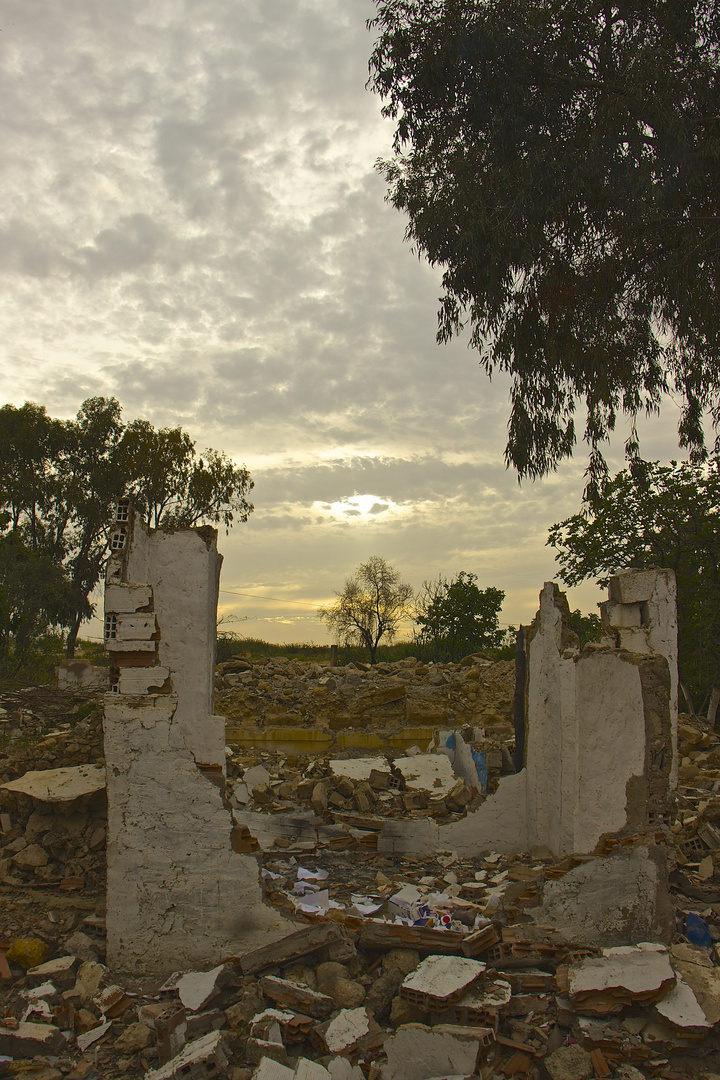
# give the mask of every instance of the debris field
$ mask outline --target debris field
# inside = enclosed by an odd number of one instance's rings
[[[103,765],[100,695],[29,687],[0,696],[0,1074],[52,1080],[104,1077],[226,1077],[230,1080],[429,1080],[454,1077],[497,1078],[718,1080],[720,1070],[720,739],[699,720],[682,715],[679,728],[680,776],[673,823],[650,836],[604,837],[595,852],[556,858],[545,848],[514,856],[488,851],[472,861],[442,850],[429,859],[391,858],[377,851],[377,836],[387,817],[457,820],[491,793],[500,775],[512,770],[512,667],[470,658],[461,665],[386,665],[374,671],[239,659],[219,667],[218,712],[264,738],[254,746],[229,740],[227,797],[235,822],[233,846],[256,856],[265,902],[291,919],[286,936],[262,948],[227,956],[212,970],[179,971],[167,979],[124,977],[104,965],[105,795],[97,770]],[[542,921],[544,887],[615,850],[651,842],[665,849],[674,911],[666,944],[642,941],[601,949],[563,936]],[[464,741],[482,762],[475,787],[452,770],[452,736]],[[401,733],[420,727],[427,736],[408,744]],[[286,729],[312,730],[312,740],[292,739]],[[363,735],[355,746],[342,743],[348,729]]]

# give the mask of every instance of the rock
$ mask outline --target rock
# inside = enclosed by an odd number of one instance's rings
[[[394,970],[376,977],[367,993],[364,1004],[378,1020],[385,1020],[389,1015],[389,1011],[398,994],[404,975],[398,970]]]
[[[560,879],[546,882],[543,891],[542,906],[536,909],[536,921],[542,925],[552,925],[569,940],[591,946],[608,946],[629,945],[644,941],[671,941],[674,919],[667,888],[667,874],[664,852],[658,847],[633,846],[605,858],[595,858],[576,867]]]
[[[425,1018],[425,1013],[416,1006],[404,1000],[398,996],[393,1000],[390,1012],[390,1022],[393,1027],[397,1028],[401,1026],[416,1023],[421,1023]]]
[[[395,948],[390,950],[383,958],[383,973],[388,973],[396,970],[401,973],[404,978],[417,968],[420,962],[420,955],[418,951],[413,949]]]
[[[326,811],[328,807],[328,792],[327,787],[323,782],[318,782],[313,789],[311,800],[313,808],[319,816]]]
[[[46,942],[35,938],[21,938],[12,942],[6,954],[8,960],[19,965],[26,971],[43,963],[50,952],[50,947]]]
[[[593,1064],[589,1053],[577,1044],[573,1044],[557,1050],[552,1054],[545,1058],[544,1065],[551,1080],[589,1080],[594,1074]]]
[[[93,961],[87,961],[80,966],[73,991],[70,993],[84,1002],[90,1003],[97,992],[106,970],[103,965]]]
[[[102,1022],[100,1019],[87,1009],[81,1008],[75,1012],[74,1019],[74,1029],[77,1034],[82,1034],[99,1026]]]
[[[395,1034],[385,1040],[384,1047],[387,1057],[387,1064],[381,1068],[381,1080],[429,1080],[436,1077],[465,1076],[474,1075],[482,1049],[493,1038],[490,1029],[467,1026],[441,1024],[431,1028],[421,1024],[412,1024],[398,1029]],[[571,1080],[582,1080],[578,1075]]]
[[[81,932],[76,932],[69,937],[65,942],[65,948],[67,952],[87,962],[97,962],[98,956],[96,950],[96,944],[94,940],[87,935]]]
[[[332,999],[336,1007],[340,1009],[353,1009],[364,1003],[366,994],[364,987],[350,978],[347,970],[341,963],[327,962],[316,967],[317,988],[318,992],[326,995]]]
[[[265,1000],[256,981],[252,979],[248,979],[242,989],[239,999],[232,1005],[225,1010],[225,1016],[230,1027],[234,1029],[246,1026],[253,1017],[265,1009]]]
[[[30,844],[13,856],[12,861],[14,865],[21,869],[32,869],[44,866],[48,863],[49,859],[47,852],[38,844]]]
[[[115,1041],[115,1049],[120,1052],[125,1053],[135,1053],[147,1047],[152,1037],[152,1031],[148,1026],[140,1022],[136,1022],[130,1024],[120,1035]]]

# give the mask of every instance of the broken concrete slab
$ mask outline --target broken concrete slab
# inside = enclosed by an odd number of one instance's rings
[[[422,1008],[443,1008],[455,1003],[465,996],[481,977],[486,968],[486,963],[463,957],[440,955],[431,955],[421,962],[419,966],[405,978],[400,988],[400,996],[407,1001]]]
[[[225,1069],[229,1061],[228,1051],[223,1041],[223,1034],[219,1031],[213,1031],[185,1045],[180,1053],[164,1065],[145,1074],[145,1080],[179,1080],[195,1073],[208,1076]]]
[[[432,1028],[419,1024],[410,1024],[399,1027],[395,1034],[385,1040],[384,1048],[387,1056],[387,1064],[381,1067],[380,1080],[429,1080],[433,1078],[453,1075],[470,1076],[476,1072],[476,1068],[484,1053],[495,1039],[491,1029],[448,1025],[438,1025]]]
[[[714,1025],[720,1023],[720,970],[714,966],[706,951],[692,944],[678,943],[673,945],[670,950],[673,966],[678,973],[691,988],[706,1017],[709,1024]]]
[[[334,1055],[348,1053],[356,1046],[358,1042],[377,1028],[366,1008],[359,1007],[351,1009],[343,1009],[331,1020],[315,1028],[313,1035],[313,1042],[330,1054]]]
[[[328,1019],[334,1007],[333,999],[326,995],[276,976],[267,975],[260,979],[260,986],[264,994],[279,1004],[321,1020]]]
[[[607,946],[630,945],[642,940],[670,943],[674,928],[674,915],[668,891],[665,850],[657,846],[634,845],[602,858],[598,857],[583,862],[558,879],[546,881],[542,889],[540,906],[533,911],[535,922],[540,925],[552,925],[566,939],[589,946]]]
[[[682,1031],[688,1030],[701,1032],[710,1029],[712,1026],[693,991],[680,974],[676,974],[676,983],[665,996],[655,1004],[656,1010],[663,1019]]]
[[[25,1022],[20,1022],[16,1029],[10,1028],[0,1025],[0,1053],[14,1059],[23,1058],[31,1058],[37,1055],[55,1054],[59,1052],[66,1043],[59,1028],[52,1024]]]
[[[408,789],[424,791],[440,797],[449,793],[456,783],[458,779],[447,756],[443,754],[419,754],[406,758],[397,758],[394,764],[401,774]]]
[[[667,949],[663,945],[647,942],[643,942],[637,945],[603,949],[601,957],[584,959],[570,966],[568,973],[568,989],[571,1002],[586,1010],[602,1014],[617,1011],[624,1006],[637,1002],[654,1002],[662,998],[675,983],[676,978]]]
[[[29,796],[42,802],[65,803],[92,794],[105,788],[106,784],[105,766],[91,764],[64,768],[28,771],[21,777],[0,786],[0,790],[5,790]]]
[[[238,962],[242,973],[246,975],[256,974],[274,966],[281,966],[304,957],[320,953],[326,949],[331,949],[335,954],[332,958],[341,962],[342,958],[340,954],[344,952],[346,960],[355,954],[354,937],[347,929],[333,922],[322,922],[286,935],[281,939],[271,944],[243,955]]]
[[[374,771],[379,774],[392,775],[388,762],[385,757],[375,757],[373,758],[355,758],[331,760],[329,764],[333,775],[360,781],[369,781],[371,775]]]

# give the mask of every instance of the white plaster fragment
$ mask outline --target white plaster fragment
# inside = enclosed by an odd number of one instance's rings
[[[271,778],[268,770],[261,765],[257,765],[246,769],[242,779],[250,793],[256,787],[269,784]]]
[[[387,759],[383,756],[373,758],[358,758],[333,760],[329,762],[331,771],[334,775],[360,781],[367,781],[372,771],[382,772],[391,775]]]
[[[621,946],[603,950],[600,958],[588,958],[570,967],[568,975],[569,994],[572,999],[578,995],[591,992],[598,993],[619,989],[625,990],[632,998],[648,999],[660,993],[663,988],[674,985],[675,976],[666,947],[654,943],[644,942],[634,946]]]
[[[151,585],[135,584],[113,583],[115,584],[106,584],[104,601],[106,614],[133,613],[148,607],[152,604],[153,594]]]
[[[145,1075],[145,1080],[173,1080],[177,1078],[195,1074],[194,1066],[198,1066],[212,1058],[219,1064],[227,1064],[228,1059],[222,1037],[222,1031],[213,1031],[187,1044],[177,1056],[158,1069],[149,1071]],[[280,1075],[277,1080],[282,1080]]]
[[[406,758],[399,758],[395,760],[395,765],[401,773],[408,788],[412,790],[421,790],[440,797],[448,793],[458,781],[457,777],[448,758],[445,754],[421,754]]]
[[[480,961],[456,956],[430,955],[419,966],[404,979],[401,988],[401,995],[411,1001],[416,995],[439,1002],[455,997],[474,983],[486,969],[486,964]]]
[[[52,982],[48,981],[40,985],[29,989],[20,990],[20,996],[29,1001],[33,1001],[44,998],[54,996],[58,991]]]
[[[181,1003],[190,1011],[194,1012],[200,1010],[209,1002],[216,992],[218,979],[221,973],[226,969],[226,965],[222,964],[206,972],[190,972],[182,975],[177,982],[177,990]]]
[[[293,1080],[294,1074],[294,1070],[268,1057],[263,1057],[252,1075],[252,1080]],[[152,1075],[147,1074],[146,1080]]]
[[[446,1025],[439,1025],[431,1029],[419,1023],[399,1027],[395,1034],[385,1041],[384,1048],[387,1055],[387,1064],[382,1067],[380,1075],[381,1080],[431,1080],[436,1077],[467,1076],[474,1074],[482,1048],[492,1039],[489,1029],[469,1027],[465,1028]]]
[[[328,1063],[327,1068],[332,1080],[365,1080],[364,1074],[359,1065],[354,1065],[345,1057],[339,1056],[331,1059]]]
[[[103,789],[106,782],[104,766],[90,765],[79,766],[56,769],[28,771],[20,778],[0,786],[0,790],[6,790],[30,796],[41,801],[57,803],[68,802]]]
[[[170,675],[170,669],[162,666],[152,666],[144,667],[128,666],[120,668],[117,689],[117,694],[131,696],[148,694],[151,688],[161,689]]]
[[[109,1020],[88,1031],[77,1036],[76,1041],[78,1047],[81,1051],[85,1051],[88,1047],[105,1035],[112,1025],[113,1021]]]
[[[325,1044],[330,1053],[339,1053],[352,1045],[369,1031],[370,1027],[369,1015],[364,1007],[353,1009],[344,1009],[330,1022],[323,1036]]]
[[[706,1016],[693,991],[680,974],[676,974],[676,984],[661,1001],[656,1003],[656,1010],[662,1017],[677,1027],[696,1029],[708,1029],[712,1027]]]
[[[295,1073],[295,1080],[332,1080],[331,1073],[319,1063],[305,1058],[299,1058]]]

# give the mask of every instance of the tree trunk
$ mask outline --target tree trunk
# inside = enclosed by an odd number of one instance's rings
[[[714,729],[716,722],[718,707],[720,704],[720,687],[714,686],[712,690],[707,712],[707,721]]]
[[[689,690],[681,679],[679,682],[679,687],[682,692],[684,698],[689,712],[691,715],[695,716],[696,714],[692,699]]]
[[[77,638],[82,620],[81,615],[75,615],[68,631],[68,635],[66,645],[66,659],[74,659]]]

